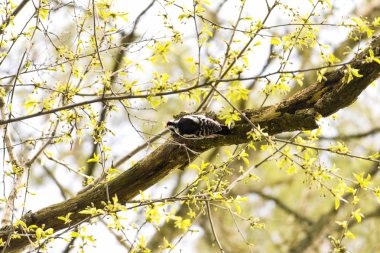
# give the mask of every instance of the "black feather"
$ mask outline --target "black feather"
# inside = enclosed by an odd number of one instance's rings
[[[180,136],[187,138],[213,138],[218,136],[216,135],[227,135],[230,133],[230,129],[226,126],[222,125],[217,121],[211,118],[201,115],[186,115],[181,118],[177,120],[174,120],[167,122],[167,128],[174,133]]]
[[[179,130],[179,134],[183,136],[185,135],[192,134],[199,131],[199,124],[198,124],[192,120],[188,118],[181,118],[178,122],[177,126]]]

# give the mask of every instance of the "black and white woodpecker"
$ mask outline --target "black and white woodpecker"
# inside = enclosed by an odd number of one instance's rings
[[[172,120],[168,121],[166,127],[172,132],[182,137],[189,138],[195,138],[199,139],[206,138],[211,138],[216,137],[220,135],[228,135],[230,132],[229,128],[212,119],[202,115],[186,115],[176,120]]]

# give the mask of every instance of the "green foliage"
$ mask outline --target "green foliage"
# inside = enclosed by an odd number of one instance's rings
[[[379,48],[370,48],[361,62],[352,60],[379,31],[380,19],[374,10],[362,15],[353,7],[341,8],[341,3],[325,0],[289,1],[180,1],[172,0],[154,1],[144,12],[139,8],[147,3],[104,0],[67,3],[43,0],[32,2],[0,2],[1,25],[0,32],[0,104],[2,128],[3,193],[0,202],[2,210],[14,219],[11,238],[29,238],[35,251],[48,251],[61,237],[79,252],[90,252],[92,247],[104,244],[98,223],[103,221],[106,233],[113,235],[128,252],[162,252],[181,251],[187,238],[193,252],[302,252],[312,249],[321,250],[329,244],[331,252],[368,252],[377,243],[378,221],[374,219],[379,214],[380,189],[377,171],[380,155],[376,141],[378,130],[378,84],[351,106],[326,119],[317,113],[318,129],[271,136],[263,126],[250,124],[248,117],[264,123],[285,112],[280,109],[271,111],[269,106],[285,100],[294,107],[292,113],[297,115],[323,96],[325,90],[313,95],[303,104],[292,104],[298,96],[304,96],[311,85],[328,80],[328,72],[343,68],[343,86],[367,77],[360,64],[380,64]],[[109,194],[109,183],[129,169],[136,173],[135,167],[162,143],[186,150],[187,156],[181,167],[184,171],[173,171],[169,176],[146,191],[134,189],[141,194],[133,199]],[[165,122],[182,112],[215,115],[235,133],[241,131],[242,123],[250,126],[245,143],[229,147],[216,148],[203,153],[205,143],[221,143],[231,135],[200,141],[199,151],[190,149],[182,139],[162,134]],[[27,224],[26,220],[19,219],[33,199],[37,188],[39,198],[66,199],[73,195],[85,184],[95,190],[107,189],[103,198],[78,212],[68,212],[53,219],[67,229],[63,234],[44,225]],[[50,196],[55,186],[61,195]],[[370,5],[373,1],[359,1],[358,5]],[[167,163],[171,164],[176,157],[167,156]],[[154,174],[148,179],[137,179],[157,182]],[[311,240],[302,249],[306,235]],[[8,243],[0,238],[0,248]]]

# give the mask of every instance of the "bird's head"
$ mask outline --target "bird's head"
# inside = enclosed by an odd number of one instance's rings
[[[175,132],[176,126],[177,125],[175,121],[173,120],[171,120],[167,122],[166,125],[166,129],[167,127],[170,131]]]

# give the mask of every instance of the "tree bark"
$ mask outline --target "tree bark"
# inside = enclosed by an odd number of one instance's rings
[[[199,154],[207,150],[218,146],[233,145],[248,142],[246,133],[253,127],[247,122],[242,120],[237,122],[230,135],[216,138],[196,140],[187,140],[179,138],[171,138],[132,167],[108,183],[103,183],[88,191],[60,203],[49,206],[33,213],[27,213],[22,219],[28,226],[34,224],[38,226],[45,225],[45,229],[53,228],[55,232],[74,225],[86,219],[88,215],[78,213],[88,207],[104,208],[102,202],[107,200],[107,193],[110,198],[117,195],[120,203],[123,204],[145,190],[154,185],[172,171],[185,165],[196,158]],[[361,92],[379,76],[380,70],[380,65],[375,62],[365,62],[370,48],[378,56],[380,51],[380,37],[375,37],[367,48],[355,57],[351,62],[351,68],[358,69],[362,77],[355,77],[351,82],[347,83],[345,77],[347,70],[346,66],[327,73],[324,80],[313,84],[289,98],[277,104],[256,110],[252,109],[243,111],[246,115],[254,125],[258,125],[270,135],[297,130],[310,130],[318,127],[316,118],[320,116],[326,117],[353,103]],[[19,239],[12,239],[4,252],[13,252],[22,248],[30,243],[25,235]],[[0,236],[5,242],[12,233],[24,234],[19,227],[12,228],[3,226],[0,230]],[[57,218],[65,215],[72,212],[70,225]],[[33,235],[29,235],[29,239],[33,239]]]

